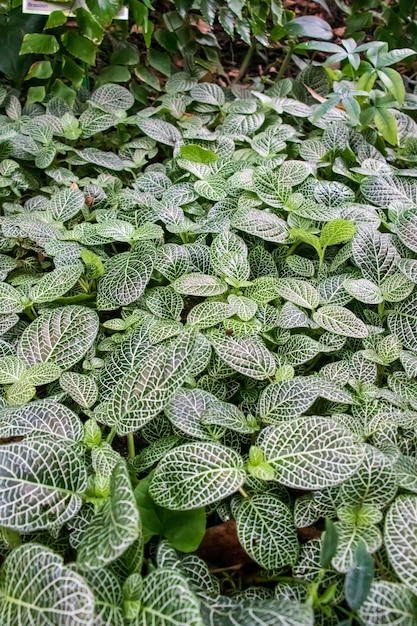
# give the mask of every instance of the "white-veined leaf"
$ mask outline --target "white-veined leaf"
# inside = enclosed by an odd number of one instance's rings
[[[0,285],[0,314],[9,314],[18,313],[23,311],[26,305],[22,304],[23,298],[23,294],[12,286],[7,283],[1,282]]]
[[[64,565],[62,557],[46,547],[32,543],[17,547],[7,558],[1,571],[0,622],[5,625],[16,625],[36,624],[36,626],[65,626],[72,624],[79,626],[92,626],[94,615],[94,598],[90,589],[82,577]]]
[[[83,357],[91,346],[97,334],[99,323],[98,316],[93,310],[77,305],[73,305],[54,309],[42,315],[30,324],[23,333],[18,344],[17,351],[18,356],[29,366],[39,363],[50,361],[64,369],[69,369]]]
[[[263,380],[274,375],[277,366],[274,358],[272,354],[258,337],[241,337],[236,339],[227,336],[223,337],[216,337],[213,341],[213,346],[218,356],[233,369],[244,375],[257,380]]]
[[[205,301],[194,306],[189,313],[187,317],[187,323],[197,328],[202,329],[214,326],[234,315],[235,311],[234,307],[230,304],[226,302]]]
[[[29,297],[33,302],[40,303],[51,302],[62,296],[74,286],[83,273],[83,265],[80,263],[76,264],[59,267],[44,275],[31,289],[29,293]]]
[[[3,409],[0,413],[0,438],[21,437],[28,439],[41,439],[54,437],[72,442],[83,440],[83,430],[81,422],[78,416],[72,411],[63,405],[49,400],[40,400],[26,405],[20,408]]]
[[[353,258],[356,264],[361,270],[364,278],[369,280],[379,286],[381,282],[395,271],[397,264],[400,259],[399,254],[392,241],[392,236],[367,226],[358,229],[353,238],[352,243],[352,250]]]
[[[356,550],[363,541],[368,552],[373,553],[381,547],[382,543],[382,533],[376,525],[363,526],[353,523],[349,524],[341,521],[335,523],[338,534],[338,543],[336,552],[331,562],[334,569],[339,572],[346,573],[353,564]]]
[[[104,568],[92,571],[80,567],[77,569],[86,581],[94,594],[94,626],[124,626],[123,602],[122,589],[120,581],[112,572]]]
[[[80,212],[84,206],[85,202],[84,195],[79,189],[74,189],[70,188],[59,191],[52,195],[47,208],[55,219],[62,222],[68,221]]]
[[[182,445],[167,453],[157,466],[150,485],[150,494],[158,505],[175,510],[187,510],[201,507],[227,497],[235,492],[243,485],[246,476],[242,457],[236,452],[219,444],[208,442],[199,442]]]
[[[339,484],[357,471],[363,458],[363,449],[356,444],[351,433],[329,419],[314,416],[306,418],[297,418],[281,424],[270,426],[264,429],[259,436],[256,444],[264,453],[265,459],[275,470],[276,480],[286,486],[299,489],[319,489]]]
[[[276,215],[265,210],[254,209],[246,209],[236,212],[232,219],[232,226],[237,229],[258,237],[266,241],[270,241],[276,243],[283,243],[288,236],[288,230],[286,222]]]
[[[312,406],[318,396],[317,386],[314,377],[296,377],[289,380],[285,380],[268,385],[262,392],[259,399],[258,412],[262,421],[269,424],[273,424],[298,417]]]
[[[171,286],[176,292],[180,294],[205,297],[221,295],[223,293],[228,290],[228,285],[222,280],[214,276],[196,273],[190,273],[182,276],[174,281]]]
[[[368,337],[368,329],[364,322],[357,317],[348,309],[344,307],[336,305],[328,305],[320,308],[313,316],[314,321],[321,327],[330,332],[347,337],[364,338]]]
[[[181,135],[177,128],[174,125],[159,119],[146,118],[138,120],[138,126],[147,137],[154,139],[159,142],[170,146],[174,146],[181,143],[182,139]]]
[[[359,609],[358,614],[364,626],[415,626],[415,597],[408,588],[401,584],[380,580],[372,582],[370,592],[362,605]]]
[[[249,598],[242,615],[238,617],[238,622],[233,619],[229,624],[243,626],[312,626],[316,623],[312,607],[306,603],[295,602],[286,600],[279,601],[275,599],[267,600],[261,600],[257,598],[255,602]]]
[[[179,571],[165,567],[161,567],[150,573],[144,580],[141,611],[135,623],[139,626],[204,626],[200,613],[199,601],[190,588],[187,580]]]
[[[415,594],[417,590],[417,495],[403,495],[398,497],[390,507],[386,515],[384,534],[385,544],[390,561],[396,573],[403,583]]]
[[[412,295],[398,305],[397,305],[394,311],[388,315],[387,322],[389,330],[398,337],[399,341],[403,344],[404,348],[408,349],[412,351],[417,351],[417,294]]]
[[[395,224],[395,231],[400,239],[408,248],[414,252],[417,252],[417,217],[414,208],[401,212]]]
[[[149,254],[144,254],[137,258],[132,252],[125,252],[114,256],[105,263],[105,274],[99,279],[97,294],[97,305],[99,309],[104,310],[114,309],[131,303],[138,299],[143,293],[152,273],[153,267],[153,257]]]
[[[293,303],[299,306],[310,309],[315,309],[318,307],[320,300],[319,292],[309,283],[300,279],[290,278],[282,278],[276,280],[275,284],[277,292],[280,296]]]
[[[0,519],[3,526],[27,533],[52,527],[61,524],[75,516],[82,504],[81,494],[85,491],[87,484],[87,473],[83,460],[75,449],[55,439],[8,444],[0,448],[0,486],[2,494],[2,500],[0,504]]]
[[[242,546],[252,559],[264,568],[268,570],[278,569],[285,566],[290,566],[294,564],[298,555],[298,540],[292,514],[288,507],[276,496],[272,494],[257,494],[243,499],[236,516],[236,528],[239,540]]]
[[[383,299],[380,288],[371,281],[367,279],[348,279],[343,282],[343,288],[352,296],[361,302],[372,305],[381,303]]]
[[[101,86],[95,90],[91,96],[90,101],[98,108],[106,112],[125,111],[132,107],[134,103],[134,98],[128,89],[119,85],[113,84],[107,84]]]
[[[73,372],[64,372],[60,378],[60,386],[77,403],[84,408],[90,408],[96,401],[98,397],[98,389],[96,381],[90,376]]]
[[[196,349],[196,336],[191,332],[184,332],[168,347],[158,345],[141,351],[139,359],[133,363],[116,386],[110,399],[97,406],[95,410],[95,416],[98,421],[116,428],[118,434],[123,435],[137,430],[159,414],[185,380],[192,366]]]
[[[110,563],[120,556],[138,537],[140,533],[140,519],[125,462],[120,460],[114,468],[110,483],[111,495],[100,505],[85,533],[78,548],[77,562],[81,567],[91,570],[100,568]]]

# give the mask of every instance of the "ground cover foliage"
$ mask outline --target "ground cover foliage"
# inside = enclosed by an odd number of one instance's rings
[[[316,624],[416,625],[417,565],[417,471],[416,456],[417,392],[417,189],[415,164],[417,125],[407,112],[415,107],[415,96],[402,92],[394,74],[380,69],[391,65],[386,48],[377,47],[369,54],[373,94],[356,93],[353,106],[344,81],[332,91],[325,69],[307,67],[296,82],[285,78],[268,87],[223,89],[182,72],[173,75],[156,105],[137,111],[128,89],[109,83],[72,107],[59,97],[22,107],[16,96],[3,90],[0,123],[1,177],[0,398],[0,519],[3,561],[0,583],[0,624],[72,625],[305,626]],[[195,554],[207,526],[234,521],[238,540],[251,561],[250,571],[220,568]],[[316,538],[300,544],[297,529],[316,526]],[[368,119],[359,132],[357,109]]]

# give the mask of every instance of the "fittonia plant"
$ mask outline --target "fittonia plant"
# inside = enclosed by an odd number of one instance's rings
[[[157,106],[136,112],[130,92],[118,85],[105,85],[73,109],[58,98],[22,108],[16,96],[2,92],[4,112],[0,119],[2,216],[0,307],[0,382],[3,386],[0,420],[0,521],[4,559],[1,576],[0,617],[1,625],[264,626],[297,626],[346,624],[415,626],[416,622],[417,568],[417,186],[414,168],[417,125],[406,113],[390,109],[398,124],[399,147],[388,147],[374,129],[354,127],[347,113],[334,107],[316,120],[315,108],[292,97],[303,89],[286,78],[262,92],[197,83],[183,72],[171,77]],[[194,555],[207,526],[234,519],[238,540],[253,563],[249,570],[225,570]],[[300,544],[296,529],[315,525],[317,538]]]

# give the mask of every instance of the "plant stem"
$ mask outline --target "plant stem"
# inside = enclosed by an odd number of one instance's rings
[[[239,490],[239,492],[243,497],[248,498],[249,498],[249,494],[242,488],[244,487],[240,487]]]
[[[293,51],[293,44],[290,43],[287,49],[287,51],[280,68],[277,77],[277,81],[283,78],[291,60],[292,55]]]
[[[12,529],[2,527],[1,532],[8,545],[11,549],[15,548],[21,545],[21,538],[20,534],[16,531]]]
[[[135,456],[135,448],[134,437],[133,433],[129,433],[127,436],[128,450],[128,457],[130,458],[134,458]]]
[[[106,442],[110,444],[111,444],[113,440],[115,435],[116,435],[116,428],[114,427],[112,427],[106,439]]]
[[[238,73],[234,81],[232,82],[237,83],[244,77],[244,76],[251,60],[254,52],[255,50],[255,44],[252,40],[250,47],[248,49],[242,62]]]

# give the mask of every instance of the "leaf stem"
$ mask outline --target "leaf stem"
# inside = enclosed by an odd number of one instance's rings
[[[282,79],[290,63],[293,51],[293,44],[289,43],[286,54],[284,58],[280,68],[276,79],[277,81]]]
[[[135,449],[134,434],[130,432],[127,436],[128,450],[128,458],[134,458],[135,456]]]
[[[112,427],[106,439],[106,442],[110,444],[111,444],[116,434],[116,428],[114,427]]]
[[[238,490],[241,495],[245,498],[249,498],[249,494],[242,488],[244,487],[240,487],[239,490]]]
[[[244,76],[246,72],[255,50],[255,45],[254,41],[252,41],[250,46],[248,49],[242,62],[238,73],[234,81],[232,82],[236,83],[240,83],[239,82]]]

